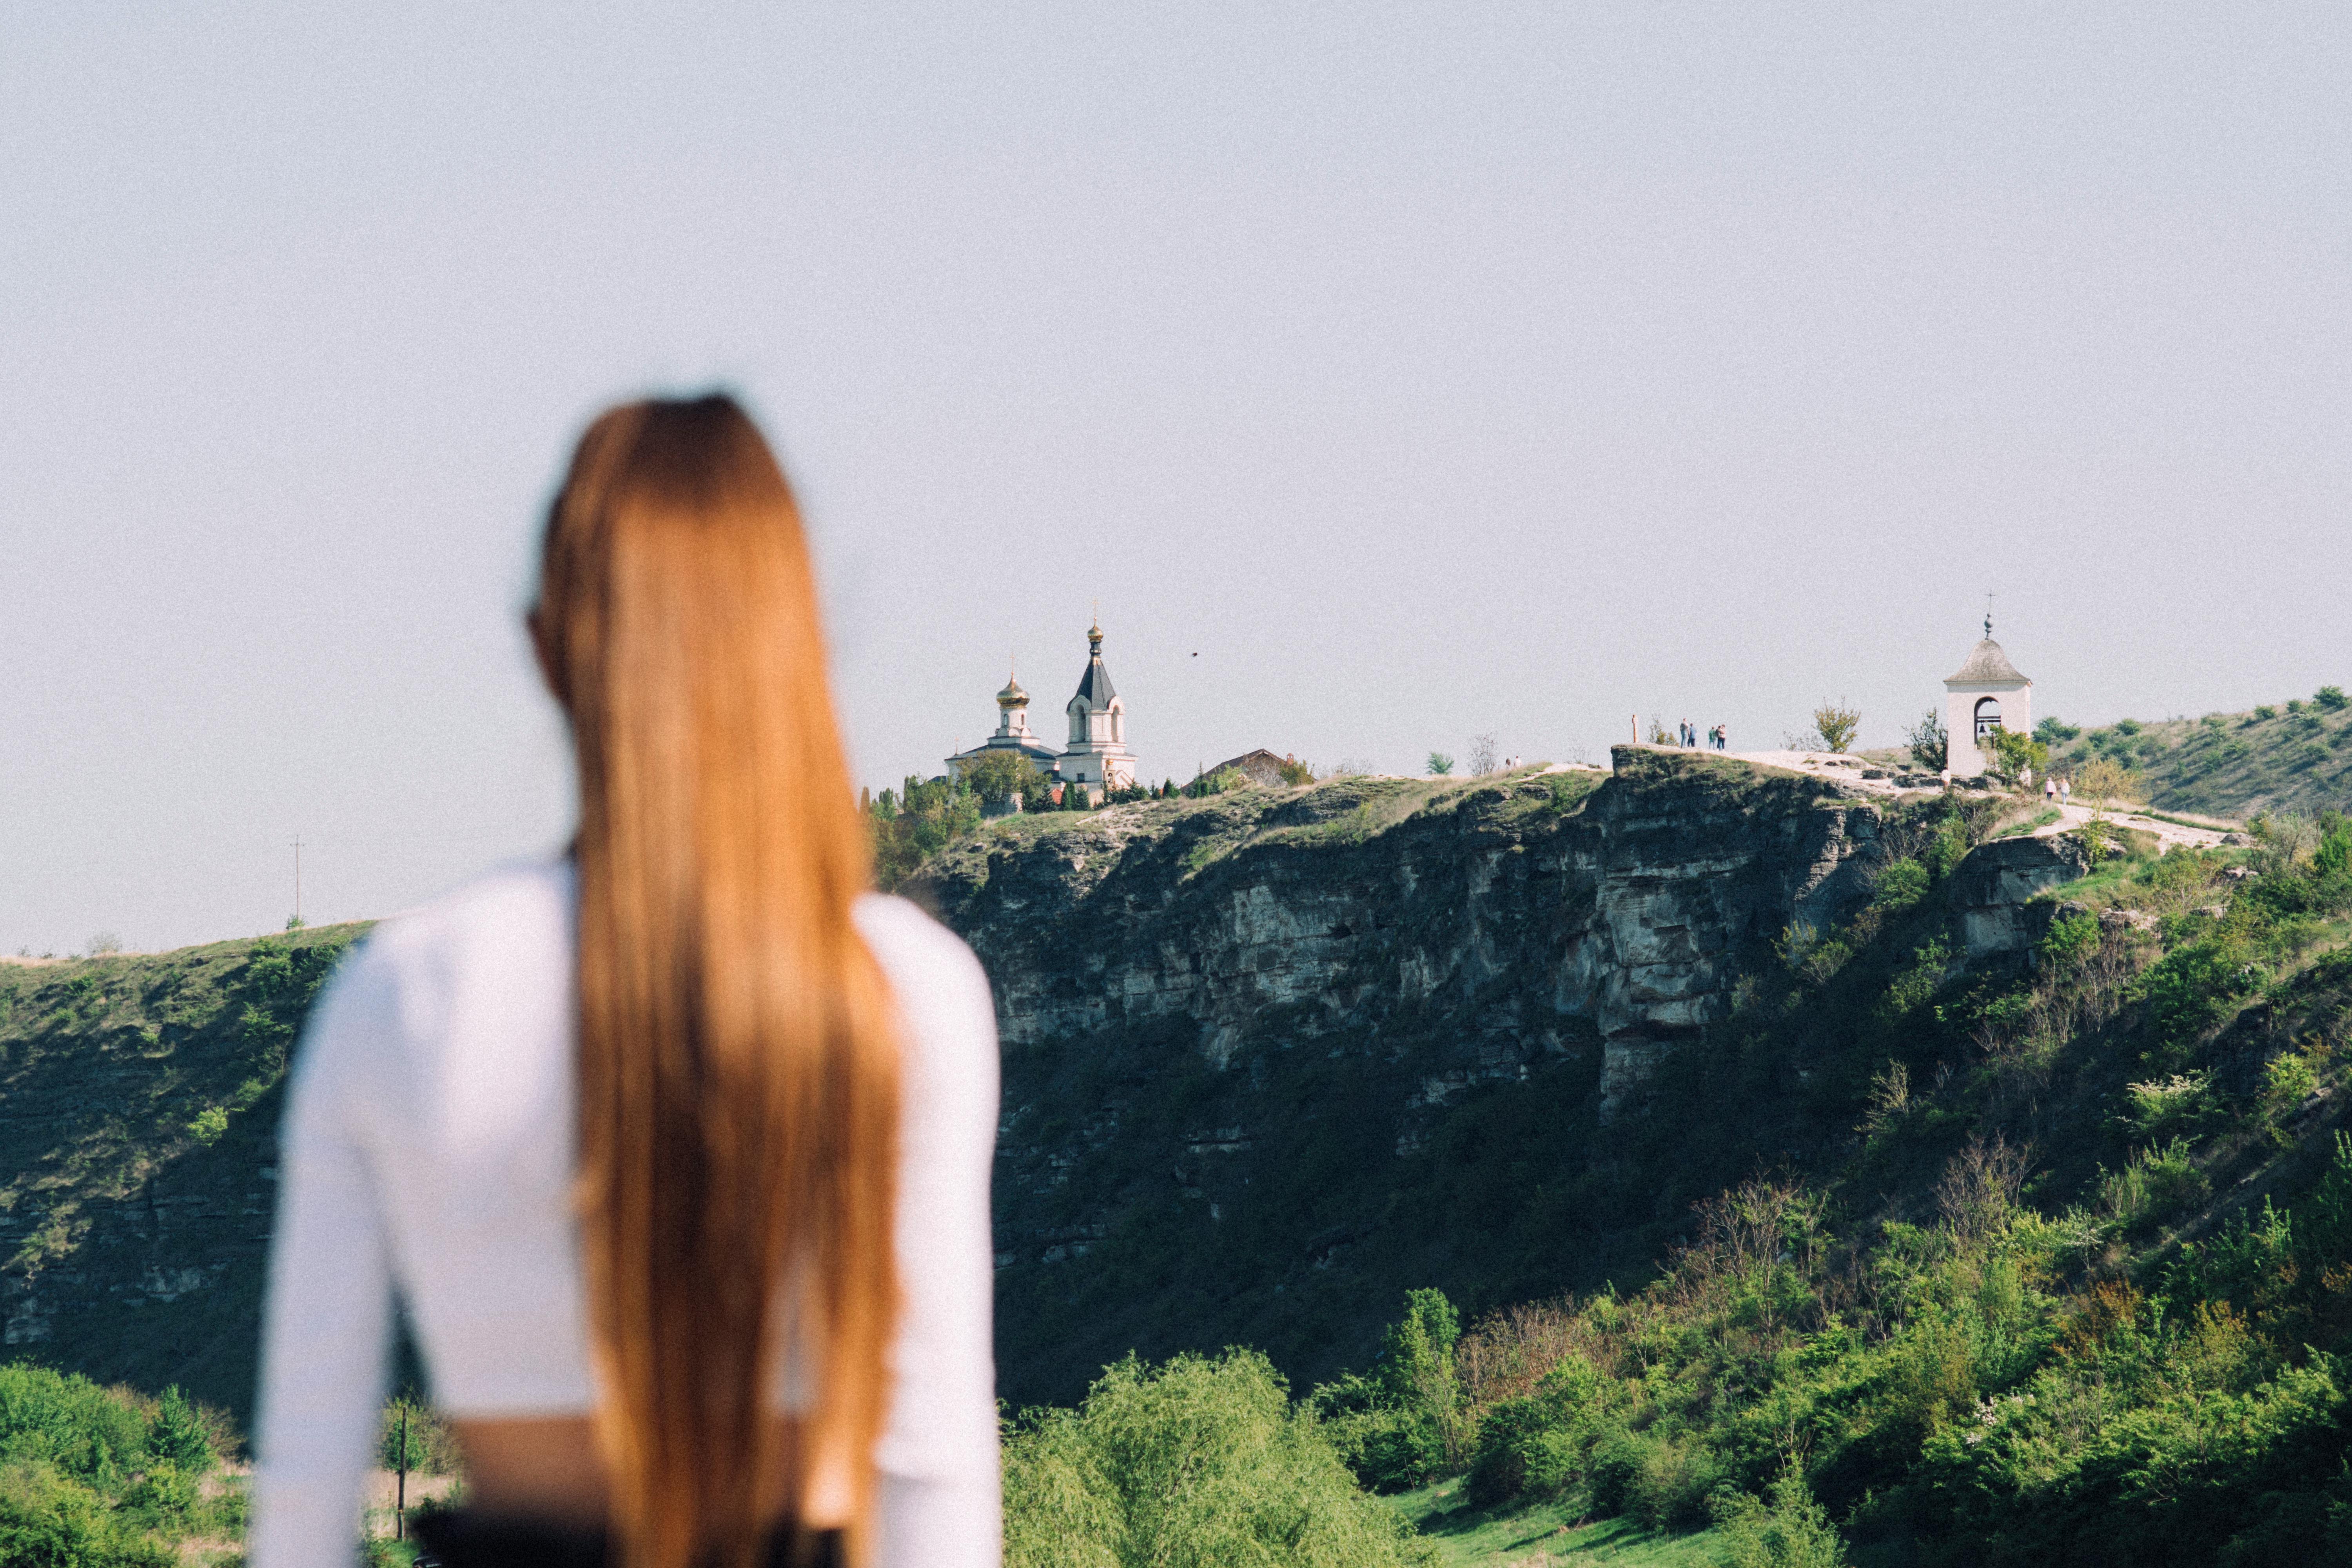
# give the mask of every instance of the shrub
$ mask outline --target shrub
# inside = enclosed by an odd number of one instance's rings
[[[2315,694],[2315,701],[2320,708],[2333,711],[2342,710],[2347,706],[2348,700],[2343,687],[2330,684],[2320,688]]]
[[[45,1464],[16,1462],[0,1470],[0,1561],[15,1568],[168,1568],[178,1555],[171,1548],[127,1527],[113,1517],[103,1497]]]
[[[1358,1490],[1311,1410],[1292,1407],[1280,1377],[1257,1352],[1234,1350],[1213,1359],[1186,1353],[1153,1368],[1131,1357],[1105,1370],[1077,1410],[1031,1412],[1013,1422],[1004,1440],[1005,1563],[1012,1568],[1218,1568],[1235,1563],[1299,1564],[1303,1568],[1380,1568],[1435,1562],[1433,1549],[1412,1538],[1400,1514]]]
[[[2158,1079],[2130,1083],[2126,1086],[2126,1120],[2139,1135],[2150,1137],[2195,1124],[2210,1110],[2210,1073],[2193,1071]]]
[[[1247,786],[1248,780],[1237,768],[1223,767],[1198,777],[1183,788],[1182,794],[1188,797],[1203,798],[1233,792]]]
[[[1633,1438],[1635,1466],[1626,1484],[1623,1512],[1652,1529],[1692,1530],[1704,1526],[1709,1520],[1709,1500],[1722,1477],[1721,1467],[1703,1439],[1696,1434],[1665,1435],[1655,1427]]]
[[[2100,946],[2101,935],[2097,916],[2086,910],[2055,916],[2038,950],[2043,960],[2063,973],[2077,969]]]
[[[1892,1019],[1916,1012],[1931,999],[1950,971],[1954,955],[1947,940],[1939,936],[1916,950],[1912,963],[1897,973],[1882,1001],[1882,1012]]]
[[[2263,1107],[2266,1118],[2273,1122],[2297,1109],[2316,1091],[2319,1079],[2313,1056],[2291,1050],[2265,1063]]]
[[[1427,755],[1427,770],[1433,776],[1450,776],[1454,764],[1454,759],[1448,754],[1433,751]]]
[[[2120,762],[2102,757],[2086,763],[2075,776],[2074,793],[2090,802],[2095,810],[2102,813],[2113,807],[2135,805],[2145,800],[2145,786],[2139,777]]]
[[[1842,1542],[1828,1516],[1812,1497],[1799,1468],[1791,1463],[1772,1487],[1770,1506],[1751,1496],[1737,1492],[1720,1497],[1714,1510],[1723,1540],[1721,1563],[1727,1568],[1841,1568],[1847,1562]]]
[[[1937,710],[1930,708],[1920,721],[1907,731],[1906,740],[1915,764],[1927,771],[1940,771],[1948,764],[1948,738],[1940,715]]]
[[[2137,990],[2147,1003],[2152,1026],[2160,1040],[2170,1046],[2185,1046],[2235,1008],[2238,1001],[2253,991],[2257,978],[2249,950],[2239,933],[2227,931],[2182,945],[2158,962],[2141,978]]]
[[[1834,752],[1844,752],[1852,742],[1858,730],[1861,715],[1841,700],[1835,702],[1825,702],[1814,710],[1813,717],[1816,731],[1825,750]]]
[[[2201,1203],[2210,1192],[2210,1182],[2194,1163],[2185,1142],[2177,1137],[2168,1144],[2143,1149],[2131,1156],[2124,1170],[2103,1177],[2100,1192],[2101,1205],[2126,1232],[2145,1231]]]
[[[1000,811],[1006,808],[1015,795],[1021,799],[1023,809],[1035,809],[1045,804],[1048,783],[1033,760],[1025,754],[1008,747],[982,752],[961,765],[961,782],[980,798],[986,809]]]
[[[1908,909],[1924,898],[1929,887],[1930,879],[1927,868],[1915,858],[1904,858],[1890,862],[1880,869],[1874,880],[1872,900],[1874,906],[1894,911]]]
[[[1583,1355],[1571,1353],[1549,1373],[1534,1393],[1497,1403],[1483,1416],[1465,1488],[1466,1496],[1482,1506],[1501,1503],[1524,1493],[1542,1497],[1559,1496],[1582,1478],[1587,1452],[1613,1401],[1614,1386]]]
[[[146,1447],[148,1454],[195,1477],[202,1477],[216,1461],[206,1422],[175,1384],[165,1389],[147,1434]]]
[[[2019,783],[2030,770],[2038,773],[2048,765],[2049,749],[2046,744],[2026,734],[2004,730],[1995,731],[1987,738],[1988,771],[2003,783],[2012,784]]]
[[[877,880],[886,892],[899,886],[942,848],[980,826],[983,811],[982,797],[958,778],[929,780],[908,774],[900,793],[884,789],[868,813],[868,827],[874,840]]]

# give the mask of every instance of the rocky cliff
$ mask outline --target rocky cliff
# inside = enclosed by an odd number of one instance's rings
[[[1263,1343],[1308,1375],[1362,1354],[1369,1326],[1405,1285],[1472,1273],[1522,1295],[1594,1277],[1633,1242],[1577,1206],[1613,1123],[1639,1118],[1645,1087],[1664,1058],[1731,1012],[1742,980],[1794,925],[1829,929],[1867,898],[1885,815],[1903,806],[1834,784],[1705,754],[1622,747],[1613,771],[1528,772],[1463,783],[1369,779],[1003,822],[941,858],[915,889],[977,949],[998,986],[1006,1084],[997,1197],[1005,1388],[1015,1398],[1066,1395],[1105,1359],[1229,1340]]]
[[[1880,861],[1919,838],[1933,797],[1894,798],[1699,753],[1621,748],[1613,770],[1530,771],[1465,782],[1378,779],[996,821],[944,854],[914,889],[974,944],[999,988],[1006,1082],[997,1194],[1001,1373],[1013,1400],[1067,1397],[1119,1354],[1252,1342],[1302,1379],[1363,1363],[1402,1289],[1437,1283],[1471,1309],[1648,1273],[1698,1198],[1768,1159],[1809,1160],[1847,1133],[1867,1068],[1833,1068],[1836,1026],[1797,1012],[1764,1027],[1757,976],[1779,964],[1790,927],[1853,930]],[[173,1381],[235,1410],[249,1399],[286,1058],[311,997],[356,928],[0,973],[0,1316],[9,1351],[153,1389]],[[1994,963],[2040,929],[2011,906],[2073,869],[2063,845],[1979,849],[1937,900]],[[1706,1125],[1648,1108],[1654,1090],[1692,1072],[1724,1073]]]
[[[289,1048],[315,991],[362,926],[308,931],[282,939],[226,942],[163,954],[111,956],[51,965],[0,967],[0,1333],[8,1357],[29,1357],[154,1392],[175,1382],[204,1400],[242,1412],[252,1394],[267,1247],[276,1196],[276,1131]]]

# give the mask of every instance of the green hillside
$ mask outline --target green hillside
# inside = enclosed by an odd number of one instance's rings
[[[284,1072],[298,1026],[320,984],[363,925],[344,925],[148,955],[113,955],[51,964],[0,966],[0,1303],[7,1353],[153,1391],[176,1384],[202,1401],[240,1413],[250,1407]]]
[[[2070,879],[2011,910],[2021,942],[1970,950],[1990,867],[2027,864],[2000,829],[2032,803],[1928,793],[1870,800],[1727,761],[1629,757],[1616,775],[1514,775],[1374,801],[1361,784],[1014,823],[961,850],[960,910],[1034,952],[1007,1006],[1008,1126],[999,1192],[1002,1356],[1062,1408],[1024,1416],[1007,1452],[1015,1567],[1242,1560],[1564,1568],[1569,1563],[2234,1564],[2352,1561],[2352,825],[2275,815],[2242,847],[2073,859]],[[153,954],[0,968],[0,1310],[10,1356],[244,1412],[249,1404],[285,1063],[303,1011],[359,926]],[[1725,1011],[1651,1041],[1647,1078],[1608,1110],[1603,1024],[1548,1012],[1605,919],[1625,921],[1610,960],[1654,981],[1709,908]],[[1047,1032],[1035,1019],[1080,1019],[1129,961],[1236,1029],[1213,1060],[1177,1013],[1120,1035]],[[1822,869],[1837,847],[1834,915],[1739,926],[1789,903],[1779,868]],[[1258,1008],[1243,988],[1284,966],[1334,976],[1286,1008]],[[128,1468],[100,1478],[116,1515],[139,1507]],[[1692,898],[1729,903],[1661,904],[1680,855]],[[1132,1343],[1153,1360],[1097,1374]],[[1118,921],[1148,935],[1122,960]]]
[[[2352,706],[2340,688],[2329,686],[2314,698],[2263,705],[2247,711],[2147,721],[2128,719],[2086,731],[2053,718],[2037,726],[2037,735],[2052,743],[2053,771],[2070,771],[2095,757],[2111,757],[2142,774],[2154,807],[2235,817],[2273,813],[2352,809]]]
[[[2352,1144],[2345,1116],[2352,1032],[2352,824],[2263,835],[2252,849],[2120,858],[2044,900],[2046,931],[2026,962],[1965,967],[1933,867],[1906,857],[1887,862],[1862,916],[1759,975],[1739,1016],[1674,1060],[1649,1115],[1604,1156],[1625,1188],[1717,1182],[1652,1279],[1491,1311],[1465,1326],[1435,1293],[1418,1293],[1366,1373],[1318,1390],[1313,1401],[1367,1481],[1388,1488],[1459,1487],[1449,1535],[1520,1552],[1457,1562],[1579,1562],[1559,1526],[1604,1517],[1669,1534],[1715,1522],[1727,1561],[1901,1565],[2352,1563]],[[1779,1530],[1782,1553],[1739,1557],[1738,1549]]]

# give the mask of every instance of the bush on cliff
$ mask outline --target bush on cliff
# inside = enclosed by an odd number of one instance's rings
[[[1215,1358],[1182,1354],[1155,1367],[1130,1358],[1106,1369],[1077,1409],[1028,1411],[1008,1426],[1004,1447],[1006,1563],[1013,1568],[1227,1568],[1256,1564],[1305,1568],[1401,1568],[1436,1561],[1392,1510],[1359,1491],[1312,1409],[1291,1403],[1282,1379],[1257,1352],[1230,1351]]]
[[[177,1560],[179,1542],[200,1537],[233,1537],[242,1525],[238,1495],[205,1485],[218,1465],[224,1424],[171,1388],[156,1402],[36,1365],[14,1363],[0,1367],[0,1563],[29,1568],[160,1568]]]
[[[978,827],[982,818],[983,799],[959,777],[929,781],[908,774],[900,792],[884,789],[867,810],[868,826],[873,838],[877,881],[885,891],[894,889],[950,843]]]

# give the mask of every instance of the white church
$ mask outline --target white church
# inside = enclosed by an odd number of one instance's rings
[[[2032,681],[2018,671],[1991,635],[1991,616],[1986,616],[1984,636],[1958,671],[1946,680],[1947,769],[1953,778],[1969,778],[1984,773],[1989,760],[1982,747],[1990,735],[2003,729],[2031,735]]]
[[[1013,751],[1027,757],[1055,784],[1083,789],[1097,805],[1108,792],[1132,787],[1136,779],[1134,760],[1125,742],[1123,701],[1116,693],[1102,657],[1103,633],[1097,623],[1088,627],[1089,661],[1066,710],[1069,722],[1068,747],[1057,752],[1031,729],[1026,710],[1030,697],[1014,678],[996,695],[1000,714],[997,731],[980,746],[950,755],[945,761],[950,772],[960,773],[967,763],[995,752]]]

